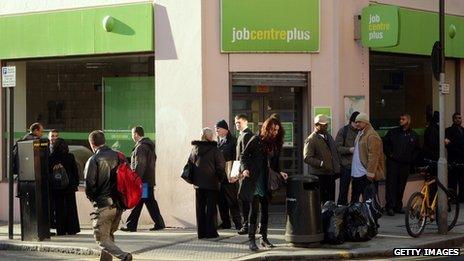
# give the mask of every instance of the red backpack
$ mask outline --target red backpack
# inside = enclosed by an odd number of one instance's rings
[[[124,209],[132,209],[138,204],[141,199],[142,193],[142,180],[140,176],[136,172],[130,168],[129,164],[125,161],[125,156],[122,152],[118,152],[118,155],[120,162],[117,168],[116,175],[116,179],[117,189]]]

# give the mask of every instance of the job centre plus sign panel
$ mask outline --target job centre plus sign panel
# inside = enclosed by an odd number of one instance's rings
[[[320,24],[320,0],[221,0],[221,48],[222,52],[319,52]]]

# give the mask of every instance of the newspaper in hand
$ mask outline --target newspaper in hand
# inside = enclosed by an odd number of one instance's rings
[[[233,178],[239,178],[240,174],[240,161],[234,161],[232,167],[232,169],[230,173],[230,177]]]

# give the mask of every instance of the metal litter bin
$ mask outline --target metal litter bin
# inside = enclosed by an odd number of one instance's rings
[[[299,245],[321,242],[324,237],[322,225],[321,210],[320,195],[319,182],[318,177],[311,175],[295,175],[289,177],[287,183],[286,214],[287,219],[286,226],[285,241]]]

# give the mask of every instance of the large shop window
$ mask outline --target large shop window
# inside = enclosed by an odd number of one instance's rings
[[[412,127],[422,136],[429,118],[434,111],[438,111],[438,85],[433,76],[430,58],[421,56],[396,55],[375,53],[371,53],[370,58],[370,109],[373,126],[383,135],[392,127],[398,126],[399,122],[399,116],[403,113],[409,113],[412,117]],[[451,125],[452,121],[452,115],[455,111],[455,64],[453,60],[448,60],[446,63],[446,80],[450,85],[450,94],[446,96],[446,104],[445,121],[447,126]]]
[[[57,129],[70,146],[70,150],[76,157],[82,179],[82,171],[86,161],[91,154],[87,140],[89,132],[98,129],[104,130],[107,138],[107,145],[123,152],[128,156],[134,144],[132,140],[130,131],[133,126],[140,125],[145,128],[146,135],[154,140],[155,124],[154,58],[152,55],[135,55],[120,57],[96,57],[69,59],[17,61],[6,63],[10,65],[16,65],[17,77],[17,84],[15,88],[14,115],[15,138],[20,138],[26,133],[29,125],[34,122],[41,122],[45,128],[44,136],[52,129]]]

